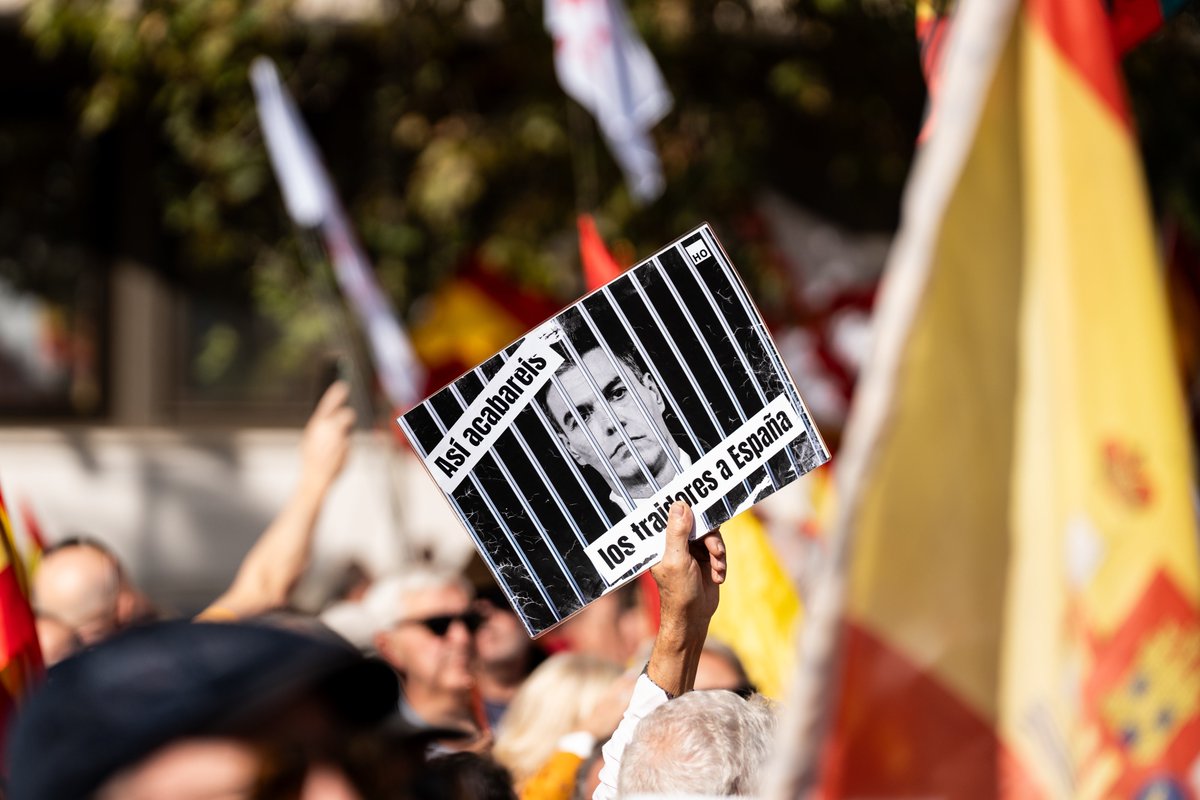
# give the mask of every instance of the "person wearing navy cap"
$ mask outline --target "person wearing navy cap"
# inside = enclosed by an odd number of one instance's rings
[[[180,621],[148,625],[126,631],[56,666],[19,712],[8,742],[8,800],[67,800],[90,797],[129,800],[198,800],[202,798],[306,797],[349,798],[397,796],[419,768],[427,740],[452,735],[446,730],[424,730],[394,716],[400,688],[395,672],[383,661],[364,657],[329,633],[321,637],[264,624],[207,624]]]

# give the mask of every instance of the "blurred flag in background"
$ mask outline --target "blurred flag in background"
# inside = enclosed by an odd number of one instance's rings
[[[918,141],[924,141],[933,123],[940,86],[943,49],[957,0],[918,0],[916,8],[916,34],[920,50],[921,67],[928,88],[927,117]],[[1183,8],[1191,0],[1105,0],[1104,8],[1108,16],[1108,28],[1118,55],[1124,55],[1161,28],[1165,21]]]
[[[593,291],[619,276],[624,270],[609,251],[598,231],[593,217],[588,214],[580,214],[577,221],[581,262],[586,291]]]
[[[393,307],[376,280],[369,261],[363,252],[321,162],[319,154],[290,97],[280,82],[275,66],[269,59],[259,58],[252,64],[251,77],[260,121],[270,157],[290,216],[298,227],[317,231],[322,239],[340,289],[352,308],[368,342],[375,370],[389,402],[395,409],[403,411],[423,398],[425,386],[425,372]]]
[[[832,545],[845,582],[844,609],[818,602],[811,614],[836,623],[840,661],[814,647],[822,626],[812,621],[804,657],[810,660],[785,730],[799,739],[799,757],[776,791],[790,796],[818,784],[826,797],[1063,798],[1197,798],[1200,778],[1200,570],[1188,431],[1141,167],[1106,11],[1097,0],[965,0],[947,42],[937,124],[921,153],[905,201],[904,222],[880,292],[875,350],[861,381],[839,463],[840,512]],[[827,740],[803,710],[837,686]]]
[[[620,0],[545,0],[545,26],[554,41],[556,74],[564,91],[592,113],[601,129],[635,199],[645,202],[656,199],[663,192],[664,180],[656,148],[648,131],[670,111],[672,99],[651,53],[636,33]]]
[[[411,327],[413,345],[429,374],[425,392],[432,393],[487,359],[535,326],[560,310],[560,304],[552,298],[520,287],[476,259],[466,264],[454,279],[444,282],[414,308]]]
[[[36,632],[33,612],[30,605],[27,576],[15,545],[13,529],[2,492],[0,492],[0,763],[5,752],[6,734],[13,711],[42,676],[44,669]]]

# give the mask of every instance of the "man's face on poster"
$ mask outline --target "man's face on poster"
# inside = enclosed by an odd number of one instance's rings
[[[560,385],[570,400],[570,407],[562,393],[552,387],[547,396],[547,405],[559,436],[576,462],[596,469],[611,486],[611,475],[604,460],[633,497],[648,497],[652,491],[639,464],[639,458],[661,485],[674,476],[673,464],[660,443],[660,436],[670,447],[676,448],[663,419],[664,403],[660,391],[650,376],[638,373],[620,359],[612,359],[600,349],[593,349],[582,356],[583,364],[608,405],[608,411],[598,401],[587,378],[577,365],[571,365],[557,375]],[[581,425],[586,425],[603,455],[593,447]],[[650,415],[648,420],[635,398],[639,398]],[[621,428],[637,453],[631,452],[621,432]]]

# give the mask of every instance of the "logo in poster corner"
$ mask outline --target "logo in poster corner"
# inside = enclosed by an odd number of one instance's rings
[[[685,245],[685,250],[694,263],[698,264],[711,257],[711,252],[706,242],[701,238]]]

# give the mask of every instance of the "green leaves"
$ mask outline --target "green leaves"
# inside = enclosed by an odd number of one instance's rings
[[[311,297],[312,264],[301,260],[261,139],[247,76],[249,63],[258,54],[274,58],[315,136],[335,183],[389,294],[402,310],[474,257],[523,285],[570,300],[581,291],[574,223],[577,212],[592,211],[623,253],[642,254],[704,219],[725,227],[745,218],[765,186],[851,213],[864,225],[893,220],[902,176],[879,169],[880,162],[906,163],[919,118],[921,90],[912,38],[907,33],[831,69],[826,61],[836,44],[893,35],[891,20],[874,21],[851,0],[839,0],[829,12],[821,5],[710,0],[699,3],[629,0],[629,11],[659,60],[676,100],[675,110],[654,132],[669,183],[666,195],[649,208],[636,208],[593,120],[564,96],[553,74],[553,44],[544,30],[541,0],[337,0],[31,0],[24,27],[46,58],[84,55],[94,72],[76,107],[80,137],[125,136],[131,128],[142,131],[150,153],[153,224],[172,242],[170,271],[199,284],[240,288],[248,271],[254,306],[283,329],[276,360],[297,362],[329,332]],[[198,342],[193,370],[201,382],[217,382],[248,344],[215,327]],[[863,85],[897,103],[872,111],[872,124],[910,132],[883,151],[858,146]],[[381,13],[340,22],[300,17],[301,1],[306,8],[379,8]],[[746,246],[733,254],[753,284],[767,250]],[[856,175],[851,187],[830,176]]]

